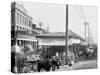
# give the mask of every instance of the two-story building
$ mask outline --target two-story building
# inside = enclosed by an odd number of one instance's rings
[[[16,44],[17,45],[21,47],[22,47],[28,44],[32,46],[36,51],[37,47],[37,44],[36,35],[40,33],[37,28],[33,26],[32,17],[28,14],[27,10],[22,6],[24,5],[19,4],[16,2],[12,2],[11,5],[11,44],[12,46]]]

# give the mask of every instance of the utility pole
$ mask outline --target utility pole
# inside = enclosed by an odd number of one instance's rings
[[[89,44],[89,23],[88,22],[84,22],[85,28],[85,41],[88,42],[88,46]],[[88,29],[88,30],[87,31],[87,29]]]
[[[87,27],[87,22],[84,22],[85,30],[85,41],[87,41],[87,29],[86,31]]]
[[[65,47],[66,45],[65,52],[66,56],[65,61],[67,65],[68,63],[68,5],[66,5],[66,43]]]

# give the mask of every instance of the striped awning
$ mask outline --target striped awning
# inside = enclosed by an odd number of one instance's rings
[[[29,39],[23,38],[17,38],[17,40],[21,40],[28,41],[38,41],[34,39]]]
[[[37,41],[35,36],[30,36],[18,34],[17,36],[17,40],[21,40],[32,41]]]

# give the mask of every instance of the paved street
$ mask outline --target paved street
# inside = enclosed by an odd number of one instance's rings
[[[72,66],[66,66],[68,65],[64,66],[61,66],[60,69],[56,70],[57,71],[61,71],[70,70],[74,70],[87,69],[96,69],[97,67],[97,60],[89,60],[85,61],[80,61],[76,63]]]

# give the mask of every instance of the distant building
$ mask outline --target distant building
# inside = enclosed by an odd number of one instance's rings
[[[38,28],[36,24],[32,24],[32,32],[35,32],[39,34],[42,34],[46,32],[45,29],[39,27]]]

